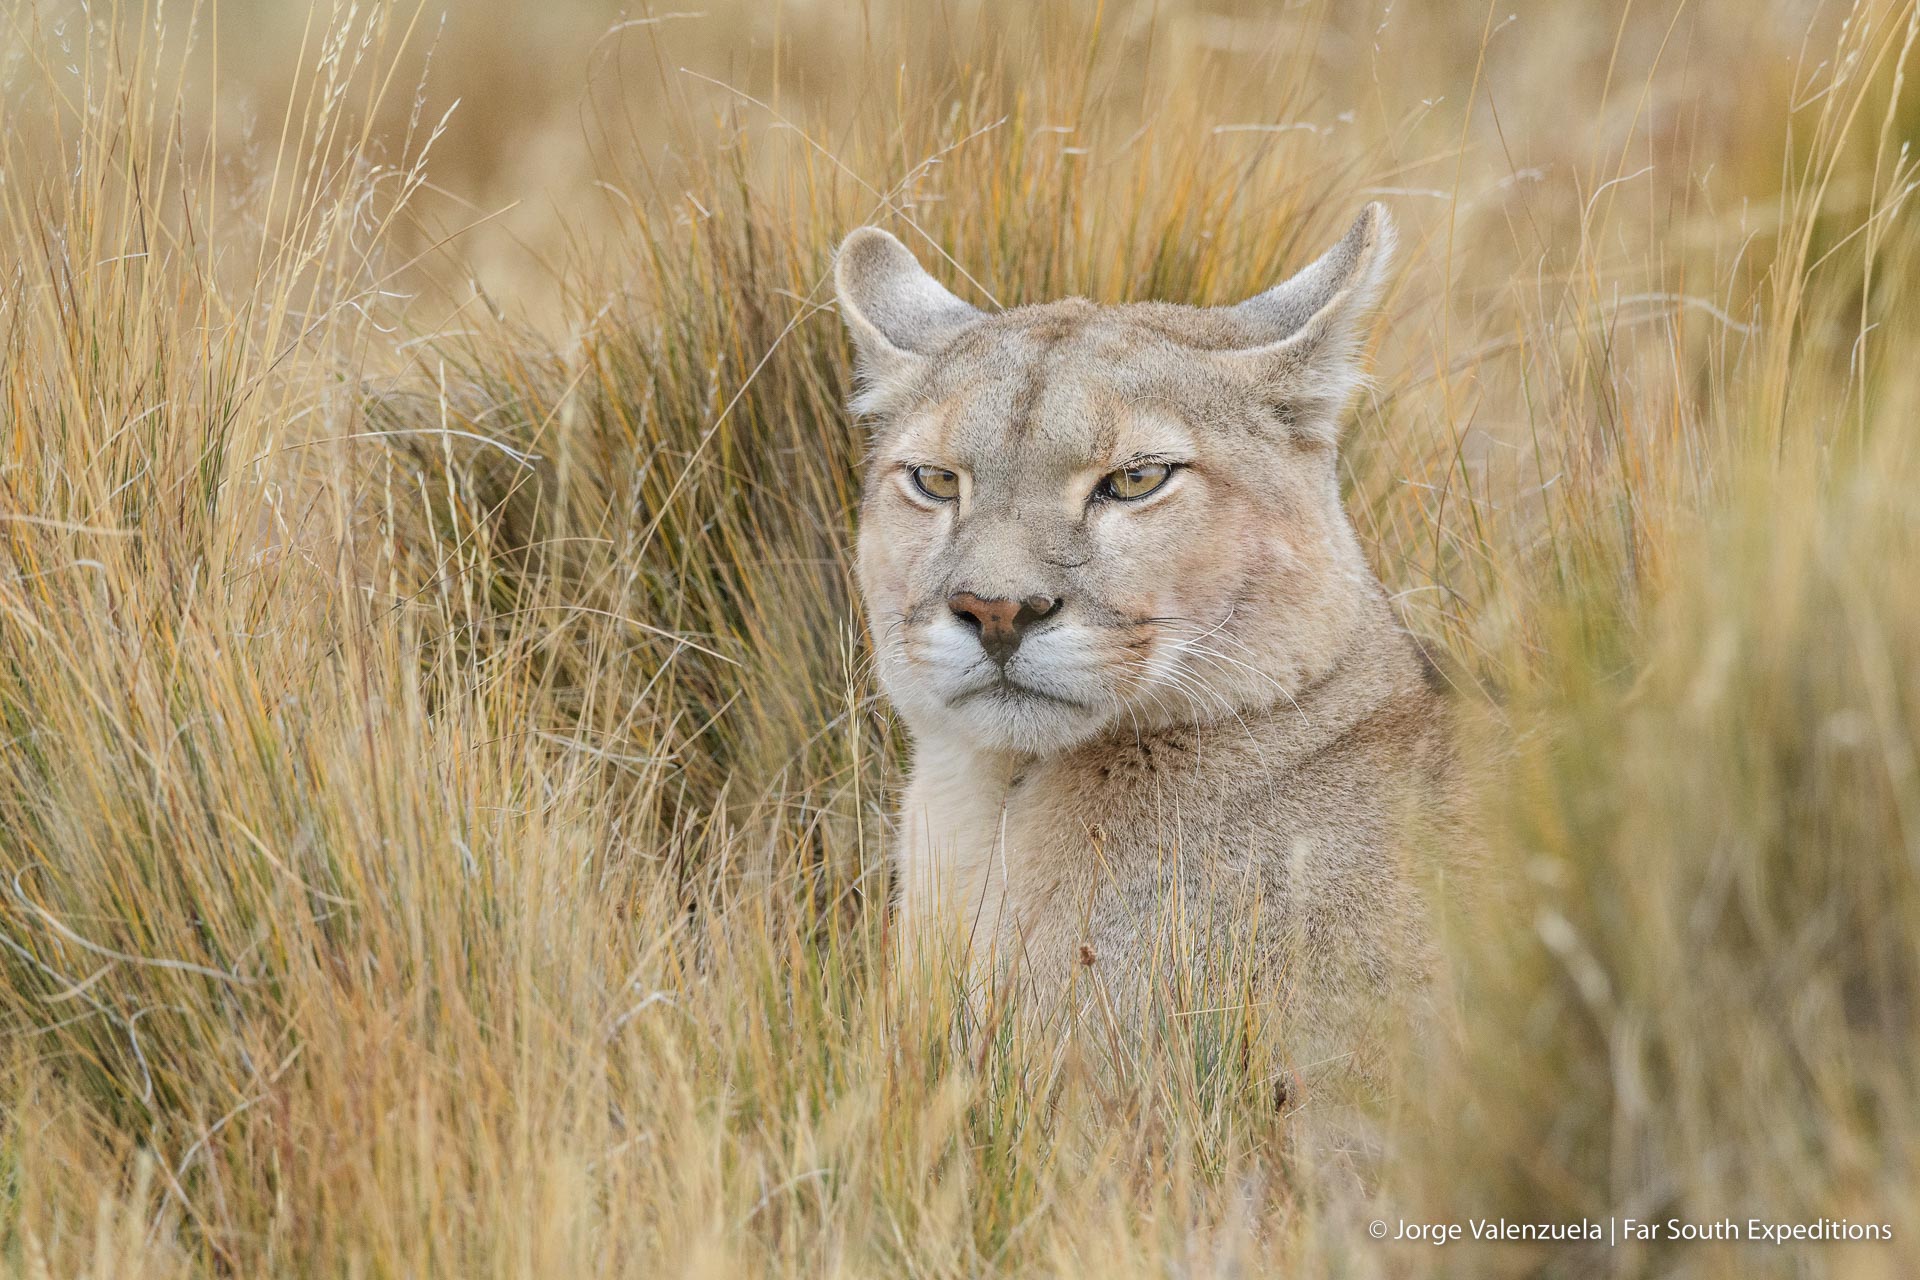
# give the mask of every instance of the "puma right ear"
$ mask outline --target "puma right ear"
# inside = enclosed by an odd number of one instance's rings
[[[1281,406],[1301,437],[1335,445],[1338,439],[1340,414],[1363,379],[1360,352],[1367,316],[1379,297],[1393,253],[1394,227],[1382,204],[1367,205],[1340,241],[1292,278],[1229,309],[1254,340],[1244,348],[1220,353],[1219,360],[1260,387],[1267,399]]]
[[[852,404],[856,412],[874,412],[926,359],[963,329],[982,317],[982,313],[947,290],[924,270],[912,253],[892,235],[876,227],[861,227],[847,236],[835,257],[834,274],[839,309],[855,345],[860,389]]]

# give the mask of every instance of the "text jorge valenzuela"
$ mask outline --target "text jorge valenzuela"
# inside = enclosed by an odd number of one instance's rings
[[[1384,1222],[1376,1221],[1369,1228],[1374,1238],[1442,1245],[1468,1239],[1481,1241],[1550,1242],[1740,1241],[1758,1243],[1892,1241],[1891,1224],[1840,1219],[1818,1219],[1807,1222],[1784,1222],[1755,1218],[1694,1221],[1680,1218],[1654,1220],[1626,1218],[1564,1222],[1520,1222],[1503,1219],[1472,1219],[1465,1224],[1400,1220],[1389,1233]]]

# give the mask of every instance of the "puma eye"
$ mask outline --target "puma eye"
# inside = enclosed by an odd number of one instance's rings
[[[1141,462],[1117,469],[1104,476],[1097,485],[1094,494],[1095,498],[1128,501],[1141,499],[1157,491],[1167,483],[1175,469],[1171,463]]]
[[[952,470],[924,465],[911,468],[909,474],[915,487],[925,496],[939,502],[954,501],[959,495],[960,487],[959,476]]]

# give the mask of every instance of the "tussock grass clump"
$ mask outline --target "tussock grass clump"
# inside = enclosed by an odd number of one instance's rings
[[[1753,15],[1740,3],[1467,20],[1441,7],[1007,6],[761,16],[742,6],[603,26],[556,7],[550,29],[582,25],[575,72],[516,84],[529,120],[567,120],[585,164],[519,258],[430,174],[443,142],[471,173],[493,153],[438,102],[498,89],[513,35],[455,31],[417,94],[435,16],[388,6],[313,16],[297,49],[247,4],[90,11],[34,0],[0,20],[0,743],[0,1259],[20,1274],[1105,1274],[1897,1273],[1914,1261],[1920,781],[1915,410],[1913,5],[1868,2]],[[1192,991],[1137,1044],[1059,1041],[967,1014],[950,972],[886,960],[886,814],[901,744],[871,686],[846,564],[862,454],[826,272],[837,239],[864,221],[890,225],[982,304],[1060,296],[1229,302],[1279,279],[1375,196],[1394,202],[1408,248],[1346,449],[1350,505],[1406,620],[1444,661],[1478,759],[1476,883],[1439,885],[1446,1024],[1368,1121],[1387,1151],[1363,1192],[1310,1166],[1297,1139],[1316,1099],[1277,1106],[1245,993]],[[1413,1248],[1371,1240],[1369,1219],[1494,1217],[1887,1222],[1892,1245]],[[246,121],[244,85],[279,87]]]

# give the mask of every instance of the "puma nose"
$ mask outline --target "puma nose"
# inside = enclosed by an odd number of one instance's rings
[[[995,662],[1003,664],[1011,657],[1029,626],[1058,612],[1062,602],[1059,598],[1036,595],[1019,600],[985,598],[970,592],[959,592],[949,597],[949,608],[961,622],[977,632],[983,649]]]

